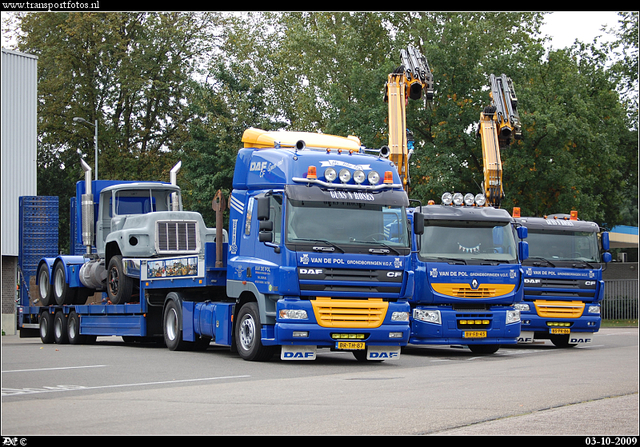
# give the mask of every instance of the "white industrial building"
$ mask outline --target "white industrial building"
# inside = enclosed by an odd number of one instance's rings
[[[1,180],[2,184],[1,213],[2,218],[1,229],[2,269],[2,331],[6,334],[16,334],[16,326],[17,272],[19,248],[18,244],[19,224],[19,196],[37,196],[37,57],[15,51],[2,49],[1,70],[1,147],[2,165]]]

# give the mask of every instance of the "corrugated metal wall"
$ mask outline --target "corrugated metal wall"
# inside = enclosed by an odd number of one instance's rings
[[[1,234],[2,255],[18,256],[18,213],[19,196],[35,196],[37,192],[37,57],[28,54],[2,49],[1,96],[1,152],[2,158],[1,169],[2,194],[1,207],[2,217]]]

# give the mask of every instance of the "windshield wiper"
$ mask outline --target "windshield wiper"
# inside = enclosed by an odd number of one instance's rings
[[[557,267],[552,262],[547,259],[543,257],[535,256],[530,256],[528,259],[532,260],[533,259],[539,260],[545,262],[552,267]]]
[[[346,253],[343,249],[337,245],[327,240],[317,239],[296,238],[289,241],[293,242],[297,241],[310,242],[317,242],[325,244],[330,247],[322,247],[314,246],[313,249],[315,251],[334,251],[334,249],[338,249],[342,253]]]
[[[436,259],[448,262],[450,264],[458,264],[465,265],[468,263],[463,259],[455,258],[439,257],[435,257],[435,259]]]
[[[394,248],[385,243],[379,242],[378,243],[378,244],[383,246],[387,249],[393,251],[395,254],[400,255],[400,252]],[[380,249],[370,248],[369,251],[371,253],[375,253],[383,249]]]

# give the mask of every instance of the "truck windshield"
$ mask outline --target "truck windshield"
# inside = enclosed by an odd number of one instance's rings
[[[404,206],[392,206],[368,203],[303,201],[290,199],[287,206],[286,239],[287,244],[304,245],[325,245],[334,249],[345,251],[346,247],[375,248],[386,249],[393,254],[399,254],[398,250],[408,251],[409,244],[406,213]]]
[[[529,244],[529,259],[542,258],[548,260],[575,260],[587,262],[599,262],[599,255],[597,234],[593,232],[569,231],[542,231],[529,229],[527,240]]]
[[[513,230],[509,222],[470,221],[448,220],[425,220],[424,232],[421,238],[420,258],[424,260],[438,260],[465,263],[500,262],[513,263],[517,261],[517,248]]]

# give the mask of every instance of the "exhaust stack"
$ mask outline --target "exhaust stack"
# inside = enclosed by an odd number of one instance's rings
[[[172,185],[177,185],[177,174],[181,167],[181,161],[180,161],[171,169],[170,174],[170,181]],[[178,194],[174,193],[172,195],[172,210],[175,211],[179,211],[179,205],[177,195]]]
[[[81,197],[82,242],[85,247],[86,245],[86,253],[88,257],[91,257],[94,237],[94,204],[92,191],[91,168],[85,161],[81,159],[81,166],[85,173],[85,192]]]

